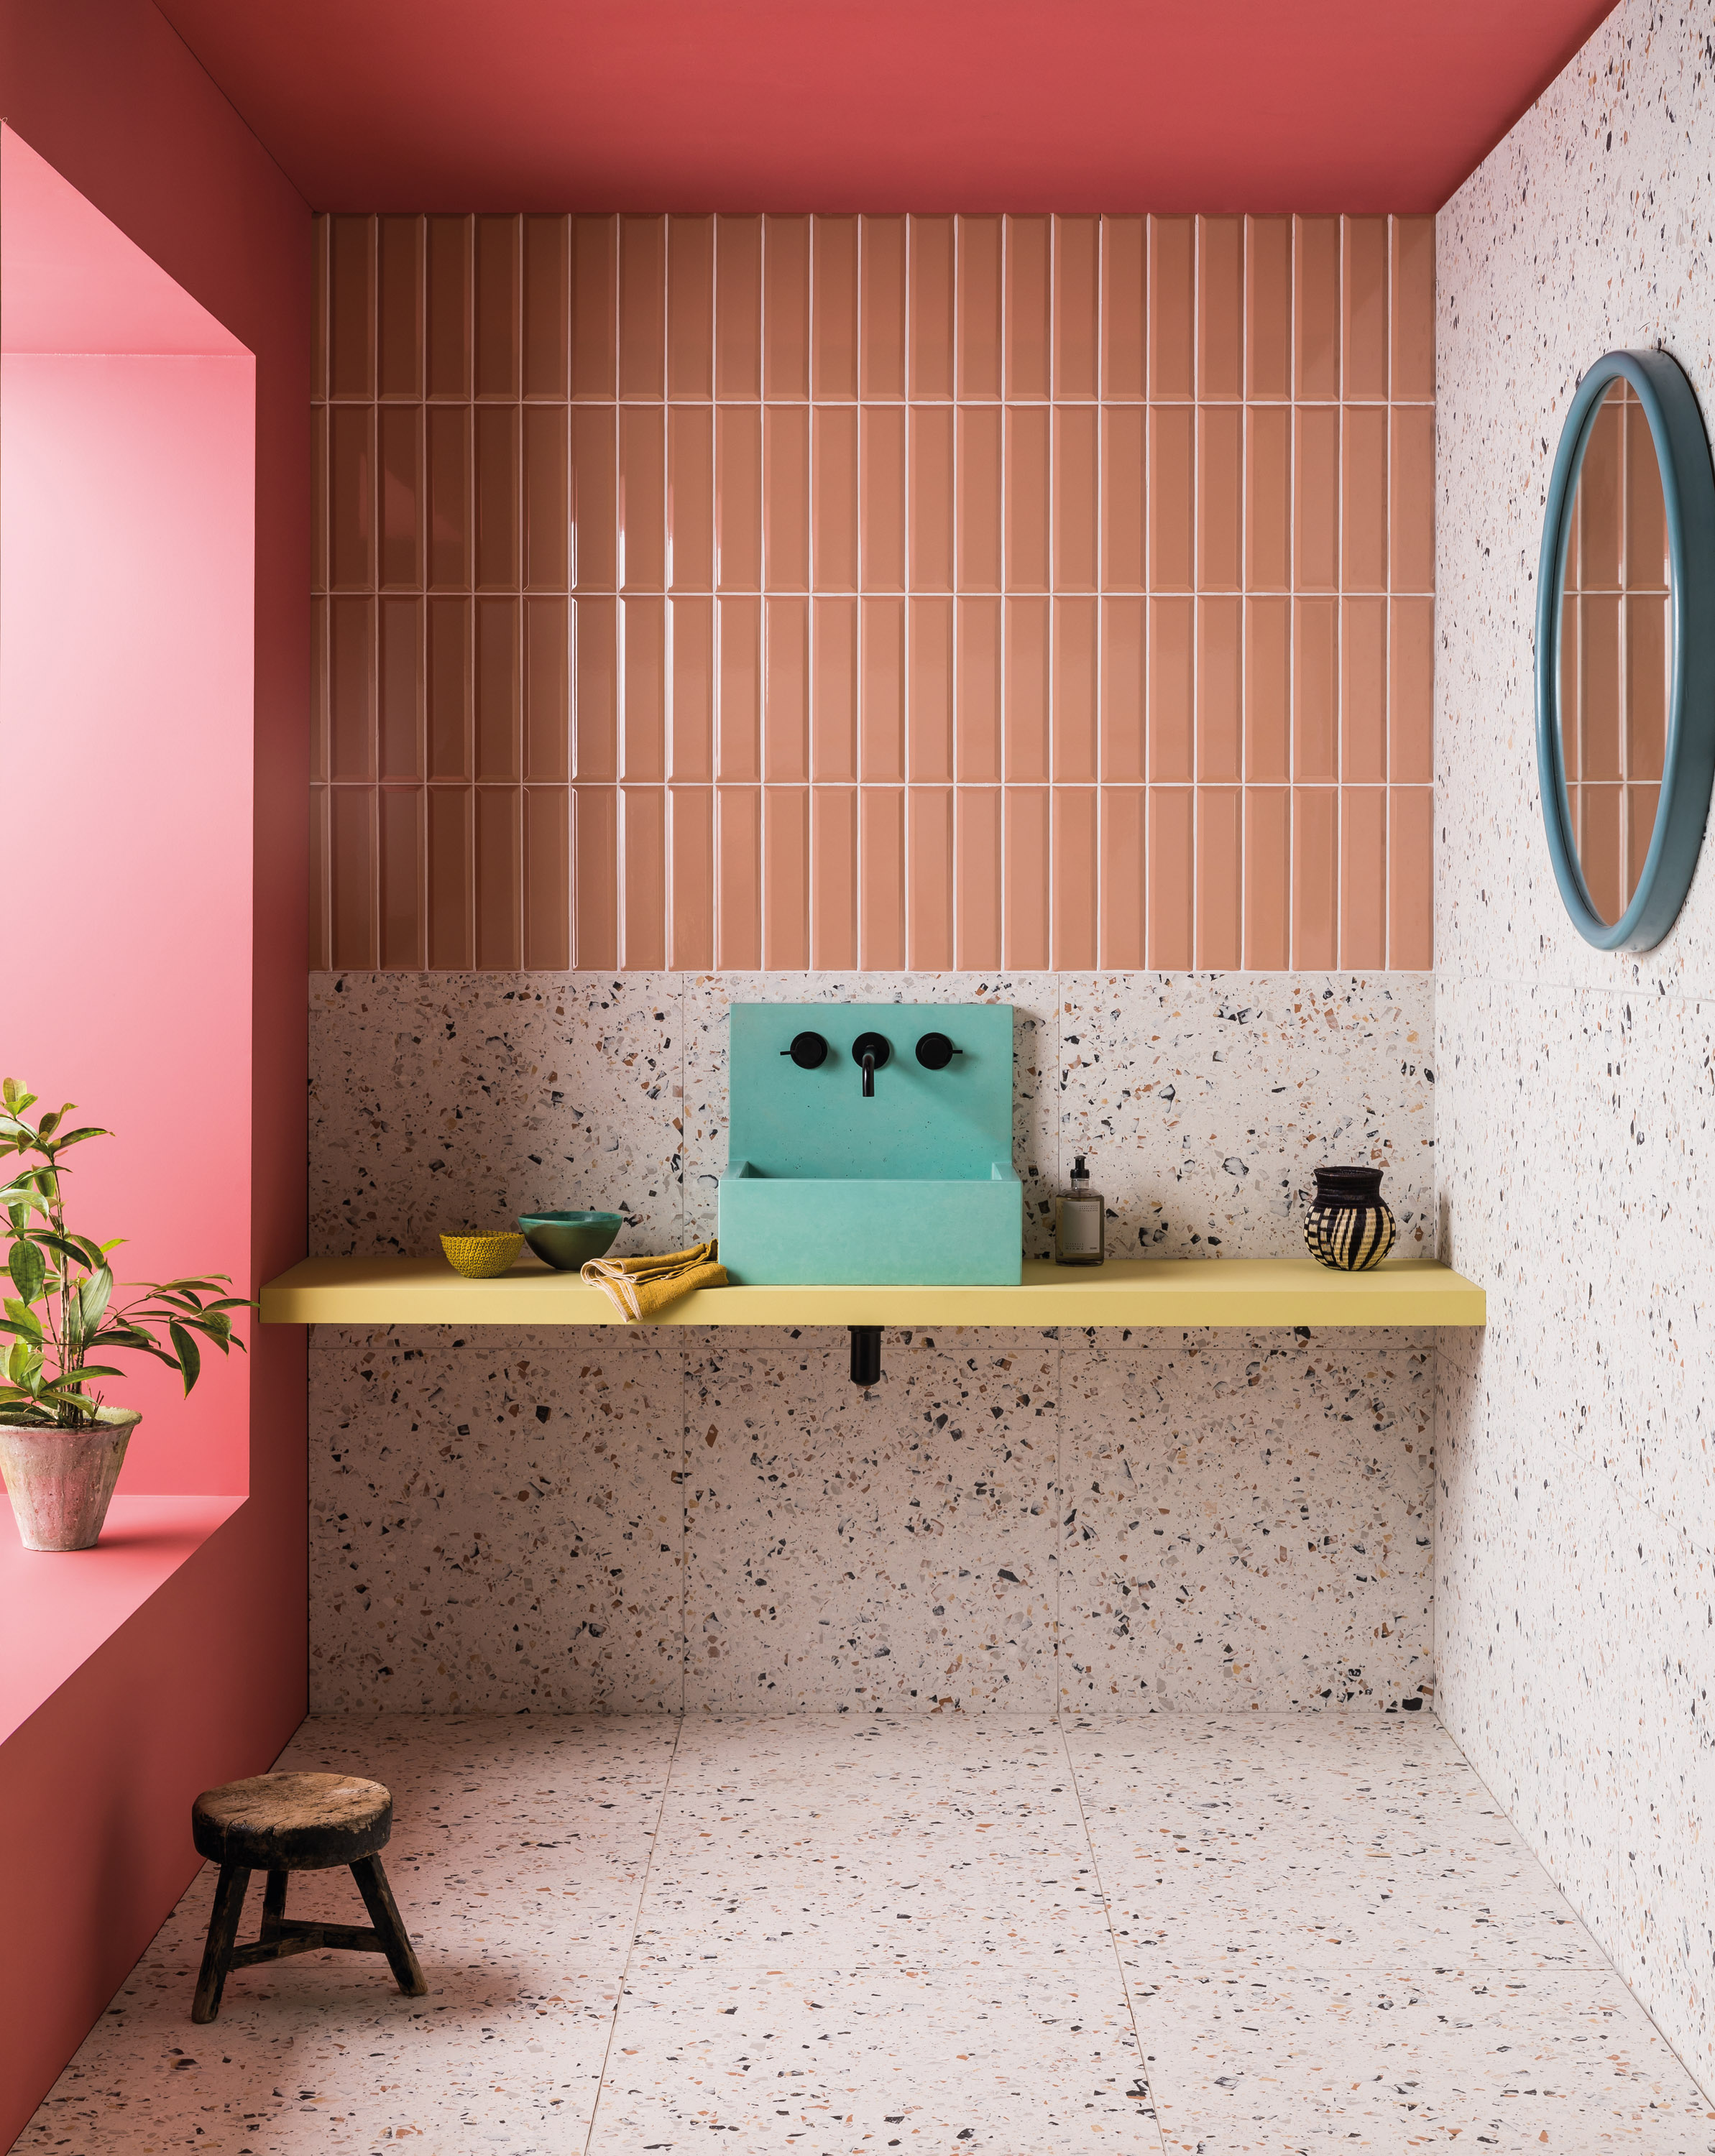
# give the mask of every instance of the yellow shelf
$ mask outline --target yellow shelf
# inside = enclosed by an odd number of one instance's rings
[[[1060,1268],[1046,1260],[1026,1261],[1021,1286],[737,1286],[698,1291],[675,1305],[658,1323],[799,1327],[825,1326],[1315,1327],[1481,1327],[1486,1315],[1484,1289],[1444,1265],[1416,1260],[1392,1263],[1362,1275],[1335,1272],[1307,1258],[1284,1260],[1119,1260],[1098,1269]],[[306,1260],[264,1287],[260,1306],[264,1322],[349,1325],[598,1325],[620,1322],[602,1291],[531,1260],[491,1281],[463,1280],[438,1257],[418,1259],[376,1257]]]

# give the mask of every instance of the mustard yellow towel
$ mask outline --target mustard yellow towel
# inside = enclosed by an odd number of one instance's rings
[[[603,1291],[626,1322],[644,1322],[657,1316],[671,1303],[695,1290],[727,1285],[727,1273],[717,1261],[717,1241],[711,1240],[677,1253],[610,1260],[601,1258],[586,1262],[581,1269],[581,1280]]]

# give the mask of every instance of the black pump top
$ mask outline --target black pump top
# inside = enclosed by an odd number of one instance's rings
[[[1071,1179],[1075,1182],[1080,1180],[1090,1180],[1089,1173],[1085,1165],[1086,1156],[1081,1153],[1076,1157],[1074,1168]]]

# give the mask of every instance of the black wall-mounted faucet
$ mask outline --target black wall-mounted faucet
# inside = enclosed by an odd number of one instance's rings
[[[862,1095],[866,1100],[875,1097],[875,1073],[891,1060],[891,1045],[886,1038],[875,1032],[866,1032],[858,1036],[852,1046],[852,1058],[863,1070]]]

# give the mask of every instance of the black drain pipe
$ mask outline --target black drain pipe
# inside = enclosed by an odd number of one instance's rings
[[[881,1331],[879,1327],[852,1326],[849,1328],[850,1337],[850,1378],[853,1383],[867,1389],[879,1383],[881,1373]]]

